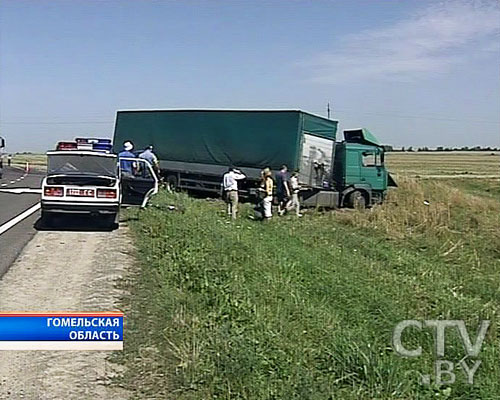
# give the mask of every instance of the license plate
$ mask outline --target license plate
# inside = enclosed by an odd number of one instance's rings
[[[67,196],[80,197],[94,197],[95,192],[94,189],[67,189]]]

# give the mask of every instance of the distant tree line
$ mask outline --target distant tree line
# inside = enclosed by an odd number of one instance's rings
[[[435,148],[423,147],[415,147],[411,146],[407,147],[395,148],[390,145],[383,145],[384,150],[387,152],[430,152],[463,151],[483,151],[487,152],[500,151],[500,147],[493,147],[487,146],[489,147],[476,146],[470,147],[466,146],[460,147],[449,147],[439,146]]]

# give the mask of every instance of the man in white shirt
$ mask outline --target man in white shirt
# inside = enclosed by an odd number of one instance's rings
[[[235,168],[231,167],[228,171],[223,177],[223,182],[222,184],[227,205],[227,209],[228,215],[231,215],[232,219],[236,219],[237,210],[238,204],[238,181],[247,178],[242,172]]]
[[[292,198],[291,203],[289,206],[289,210],[295,208],[296,215],[299,217],[303,216],[300,212],[300,204],[299,195],[300,187],[298,177],[298,173],[296,170],[292,175],[290,179],[290,183],[292,194]]]

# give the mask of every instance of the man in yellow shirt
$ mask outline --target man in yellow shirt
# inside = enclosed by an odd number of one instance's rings
[[[272,178],[272,173],[270,168],[266,168],[262,171],[263,179],[263,188],[265,197],[264,197],[263,201],[264,219],[268,219],[272,217],[272,208],[273,192],[274,182]]]

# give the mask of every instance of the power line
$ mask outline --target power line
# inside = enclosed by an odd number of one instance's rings
[[[439,121],[458,122],[472,123],[485,124],[492,124],[499,125],[500,121],[482,120],[465,119],[445,117],[437,117],[417,115],[406,115],[390,113],[370,112],[362,112],[354,110],[344,109],[340,108],[339,110],[337,107],[336,112],[345,112],[349,113],[354,112],[360,115],[362,115],[388,117],[407,119],[435,120]],[[319,110],[314,110],[314,112],[320,114],[324,111],[319,112]]]

